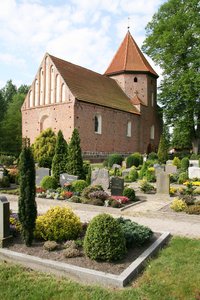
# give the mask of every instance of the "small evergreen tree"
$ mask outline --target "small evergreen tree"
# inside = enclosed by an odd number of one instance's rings
[[[80,139],[78,130],[75,128],[72,134],[72,135],[68,148],[68,154],[67,171],[69,174],[78,176],[80,180],[81,179],[84,179],[84,175],[83,164],[82,154],[80,144]]]
[[[30,143],[28,139],[24,139],[23,144],[22,151],[20,155],[19,162],[19,176],[20,192],[18,206],[19,216],[19,220],[21,224],[21,231],[22,237],[25,242],[26,246],[31,246],[33,240],[34,234],[35,225],[37,214],[37,208],[35,198],[35,165],[33,156],[32,151],[30,147]]]
[[[52,169],[53,175],[59,183],[60,174],[66,172],[67,170],[67,163],[68,147],[67,143],[63,136],[63,134],[61,130],[59,130],[56,141],[55,154],[52,161]]]
[[[158,160],[162,163],[166,162],[166,161],[168,158],[169,141],[168,132],[166,126],[165,128],[164,126],[163,131],[163,132],[160,138],[160,140],[158,150]]]
[[[34,158],[38,163],[40,167],[46,167],[51,168],[52,162],[53,157],[55,153],[56,137],[55,133],[53,132],[51,128],[48,128],[40,133],[40,134],[36,139],[33,145],[32,144],[33,150]]]

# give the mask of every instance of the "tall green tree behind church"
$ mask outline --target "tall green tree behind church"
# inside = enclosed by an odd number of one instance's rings
[[[163,69],[163,79],[160,86],[159,100],[162,105],[165,119],[169,125],[177,127],[180,123],[184,125],[181,130],[192,139],[186,143],[192,142],[194,152],[200,151],[200,96],[199,92],[200,82],[199,64],[200,60],[200,32],[199,28],[200,20],[200,5],[199,0],[169,0],[163,4],[146,27],[146,32],[147,36],[145,40],[142,49]]]

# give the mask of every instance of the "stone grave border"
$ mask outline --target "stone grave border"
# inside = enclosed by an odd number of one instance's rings
[[[170,237],[170,232],[160,232],[161,236],[145,251],[124,270],[121,274],[117,275],[89,269],[68,264],[61,262],[45,259],[12,251],[5,248],[0,249],[0,260],[12,262],[20,264],[24,266],[35,270],[54,274],[60,276],[65,276],[70,278],[76,280],[83,282],[87,284],[91,284],[100,285],[106,287],[115,287],[119,288],[123,287],[129,283],[134,277],[136,277],[143,268],[147,260],[157,253],[168,241]]]

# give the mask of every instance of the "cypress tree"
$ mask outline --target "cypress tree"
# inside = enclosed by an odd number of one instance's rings
[[[52,165],[52,169],[53,175],[59,183],[60,174],[66,172],[67,170],[67,163],[68,147],[67,143],[63,136],[63,134],[61,130],[59,130],[58,133],[56,141],[55,154],[53,158]]]
[[[35,223],[37,215],[37,208],[35,198],[35,165],[33,156],[32,151],[30,146],[30,142],[26,137],[23,141],[22,151],[19,158],[19,174],[20,194],[18,203],[19,219],[21,226],[21,231],[22,237],[25,242],[26,246],[31,246],[33,239],[34,235]]]
[[[168,158],[168,143],[166,139],[165,134],[163,133],[160,138],[160,140],[158,150],[158,159],[161,163],[165,163]]]
[[[80,144],[80,139],[78,130],[75,128],[72,134],[72,137],[69,144],[68,149],[68,154],[67,171],[69,174],[78,176],[80,180],[81,179],[84,179],[84,175],[83,164],[82,154]]]

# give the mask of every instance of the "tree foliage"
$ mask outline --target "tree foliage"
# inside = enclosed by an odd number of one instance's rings
[[[84,175],[83,164],[82,154],[80,144],[80,139],[78,129],[75,128],[73,131],[72,135],[68,148],[68,157],[67,170],[69,174],[78,176],[80,180],[81,179],[84,179]]]
[[[58,182],[59,182],[60,175],[61,173],[65,173],[67,170],[67,162],[68,150],[68,146],[66,141],[63,136],[63,134],[61,130],[59,130],[58,133],[56,141],[55,154],[53,158],[52,165],[53,176],[55,177]]]
[[[200,140],[200,99],[199,95],[200,77],[199,71],[200,49],[199,26],[199,20],[200,6],[198,0],[169,0],[163,4],[148,24],[146,28],[147,37],[142,48],[163,70],[163,79],[160,87],[159,100],[163,107],[164,116],[168,124],[175,126],[177,121],[184,124],[184,131],[190,138],[190,142],[197,146]]]
[[[34,144],[32,145],[33,149],[33,152],[35,160],[37,161],[40,167],[46,167],[51,168],[53,157],[55,153],[56,137],[55,133],[53,132],[51,128],[48,128],[40,133],[40,134],[35,140]]]
[[[160,140],[158,150],[158,159],[161,163],[165,163],[168,158],[169,143],[168,136],[168,132],[166,128],[164,126],[163,131],[163,132],[160,138]]]
[[[20,193],[18,205],[19,216],[19,220],[21,224],[21,233],[26,245],[29,246],[32,244],[36,218],[37,216],[37,210],[35,198],[35,165],[33,156],[32,151],[28,142],[27,139],[24,142],[22,151],[20,155],[19,164],[19,173]]]

